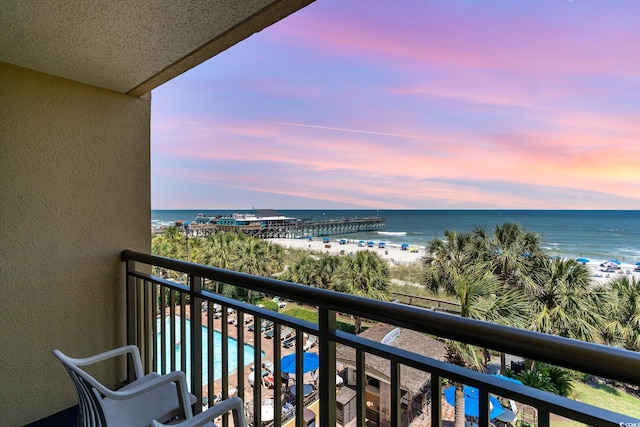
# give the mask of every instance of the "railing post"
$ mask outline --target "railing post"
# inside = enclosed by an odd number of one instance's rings
[[[478,387],[479,409],[479,427],[488,427],[490,423],[490,414],[489,393],[487,387]]]
[[[136,279],[133,274],[135,271],[135,261],[128,260],[126,263],[126,313],[127,319],[126,323],[127,345],[138,345],[136,330],[137,320],[136,311]],[[128,379],[135,378],[135,372],[131,361],[128,361],[127,371]]]
[[[431,372],[431,384],[430,393],[431,395],[429,401],[431,417],[431,426],[442,426],[442,381],[441,377]]]
[[[194,410],[194,414],[200,413],[202,409],[202,351],[203,347],[202,336],[202,314],[201,309],[202,299],[196,296],[202,289],[202,278],[198,276],[190,276],[189,282],[190,292],[190,308],[191,326],[190,331],[191,351],[191,393],[195,395],[197,400]]]
[[[336,332],[336,312],[325,308],[319,308],[319,334],[318,338],[319,346],[319,370],[320,374],[319,379],[320,411],[320,427],[336,426],[336,344],[332,337]]]
[[[390,363],[390,378],[391,382],[390,387],[391,397],[390,401],[391,407],[390,416],[391,426],[396,427],[402,425],[401,419],[402,417],[401,394],[400,379],[400,365],[393,359]]]
[[[356,366],[356,394],[357,398],[356,402],[357,420],[357,425],[361,427],[366,425],[366,379],[365,352],[358,348],[356,350],[355,364]]]

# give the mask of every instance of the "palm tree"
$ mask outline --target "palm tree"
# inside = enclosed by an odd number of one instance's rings
[[[496,276],[492,274],[485,263],[478,262],[474,264],[468,264],[458,269],[451,269],[450,274],[454,279],[454,294],[461,306],[461,316],[470,318],[508,324],[517,324],[524,310],[523,300],[517,290],[502,288]],[[474,347],[460,343],[448,343],[448,362],[478,370],[484,370],[483,360],[480,356],[481,351]],[[465,423],[464,396],[464,384],[455,383],[455,427],[464,427]]]
[[[556,258],[552,260],[547,258],[541,261],[537,269],[537,274],[534,278],[536,285],[535,290],[529,295],[532,312],[530,323],[530,329],[540,332],[596,343],[601,341],[601,331],[604,324],[604,320],[599,311],[596,302],[603,300],[602,290],[591,289],[590,273],[586,267],[572,259]]]
[[[338,291],[347,293],[367,298],[383,300],[388,300],[389,292],[389,271],[387,263],[376,254],[369,251],[359,251],[354,255],[350,255],[340,258],[342,261],[336,274],[336,279],[332,284],[332,289]],[[354,334],[359,334],[361,330],[361,317],[354,315]]]
[[[273,244],[269,241],[261,241],[264,246],[265,244],[265,253],[269,261],[269,266],[267,274],[272,275],[282,272],[285,267],[285,253],[284,249],[281,245]]]
[[[425,275],[425,286],[435,293],[442,292],[449,294],[455,294],[455,272],[459,271],[466,265],[472,264],[473,251],[469,250],[472,236],[470,233],[458,233],[454,230],[447,230],[444,232],[445,240],[436,237],[428,243],[426,253],[428,254],[424,257]]]
[[[519,224],[507,222],[501,225],[496,225],[493,236],[491,236],[482,228],[474,228],[472,241],[479,258],[489,262],[491,269],[502,283],[514,287],[525,290],[532,290],[535,286],[530,274],[534,265],[542,258],[548,257],[541,245],[540,235],[525,230]]]
[[[445,231],[446,242],[436,237],[429,243],[427,253],[431,253],[425,261],[426,270],[425,277],[428,287],[435,291],[442,291],[456,297],[461,307],[461,316],[470,318],[512,325],[519,325],[526,310],[524,299],[520,291],[503,285],[493,271],[489,260],[482,261],[484,243],[478,238],[478,234],[464,233],[459,234],[454,231]],[[452,363],[478,370],[484,369],[478,349],[461,343],[450,342],[447,346],[448,352],[448,360]],[[456,383],[455,427],[464,427],[465,422],[464,399],[464,384]]]
[[[331,289],[337,273],[339,271],[342,261],[341,257],[328,255],[324,255],[318,260],[317,264],[319,265],[319,271],[320,287],[326,289]]]
[[[603,309],[602,312],[605,318],[604,338],[607,343],[620,345],[627,349],[634,351],[640,351],[640,280],[625,276],[613,278],[607,285],[610,289],[608,292],[604,287],[600,287],[600,291],[607,294],[606,302],[602,305]]]
[[[259,276],[265,276],[269,269],[269,261],[266,257],[266,253],[264,245],[257,239],[252,238],[245,241],[236,240],[232,248],[233,257],[231,263],[231,269],[244,273]],[[247,293],[247,300],[251,302],[252,291],[248,288]]]
[[[291,267],[289,267],[281,278],[286,281],[302,284],[313,287],[321,287],[322,283],[322,280],[318,263],[315,259],[307,254],[303,254]]]

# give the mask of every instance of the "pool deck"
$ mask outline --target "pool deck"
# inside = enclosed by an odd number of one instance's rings
[[[238,375],[243,375],[244,390],[240,393],[248,406],[252,404],[254,391],[252,386],[249,384],[248,377],[254,367],[253,363],[244,366],[241,373],[237,370],[228,376],[229,382],[229,390],[238,389]],[[266,331],[261,333],[261,349],[264,353],[263,362],[274,360],[273,356],[274,346],[276,344],[280,345],[281,357],[291,354],[295,352],[295,346],[288,348],[282,347],[282,341],[268,338],[264,335]],[[241,326],[231,323],[227,323],[228,333],[229,337],[237,339],[237,332],[239,327],[244,327],[244,344],[254,345],[254,333],[248,330],[249,326],[254,323],[252,321]],[[257,378],[256,384],[260,384],[260,399],[262,400],[274,398],[274,392],[273,388],[268,388],[263,385],[259,378]],[[212,395],[220,395],[222,387],[222,379],[220,378],[214,382],[214,387]],[[222,317],[214,318],[213,325],[215,330],[221,332],[223,328]],[[208,325],[208,311],[202,309],[201,313],[203,326]],[[313,380],[310,373],[305,375],[304,383],[311,383]],[[185,314],[186,318],[190,319],[190,306],[185,307]],[[209,395],[208,385],[203,386],[203,396]],[[286,390],[283,386],[282,395],[282,402],[286,401]],[[313,352],[317,352],[317,344],[307,351]],[[180,307],[176,307],[175,313],[176,317],[180,315]],[[230,319],[235,319],[235,313],[228,315],[227,321]],[[165,315],[169,315],[169,309],[167,309]]]

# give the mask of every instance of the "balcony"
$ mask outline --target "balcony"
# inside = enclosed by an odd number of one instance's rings
[[[453,409],[442,396],[446,381],[476,387],[479,397],[477,424],[484,427],[496,422],[490,416],[494,397],[516,404],[515,409],[526,423],[547,427],[559,416],[588,425],[639,426],[639,420],[613,412],[447,363],[442,360],[442,339],[450,339],[630,384],[640,385],[640,355],[629,351],[475,321],[444,313],[353,296],[125,250],[121,256],[126,265],[127,287],[127,341],[140,347],[147,369],[164,371],[179,369],[187,371],[193,393],[206,404],[228,395],[238,395],[244,399],[249,420],[254,426],[287,425],[305,426],[313,420],[320,426],[348,425],[433,426],[452,420]],[[308,306],[317,311],[318,323],[305,321],[205,290],[205,282],[210,289],[221,283],[242,287],[293,303]],[[358,336],[337,330],[339,316],[360,316],[383,325]],[[305,349],[318,355],[317,371],[309,369],[303,360]],[[295,368],[286,376],[281,361],[286,354],[295,354]],[[168,271],[178,274],[179,282],[163,278]],[[222,355],[237,354],[233,357],[222,357],[214,363],[216,346]],[[416,345],[400,346],[401,337]],[[261,327],[266,321],[273,324],[267,331]],[[212,338],[217,330],[219,343]]]

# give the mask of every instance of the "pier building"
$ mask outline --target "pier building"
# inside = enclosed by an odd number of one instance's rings
[[[252,213],[238,213],[228,216],[209,216],[198,214],[193,222],[186,228],[189,235],[203,237],[220,232],[229,232],[244,233],[250,236],[263,239],[274,238],[294,238],[317,237],[384,230],[386,219],[379,217],[350,218],[314,220],[288,217],[274,210],[256,210]],[[184,223],[176,222],[176,226],[184,227]]]

